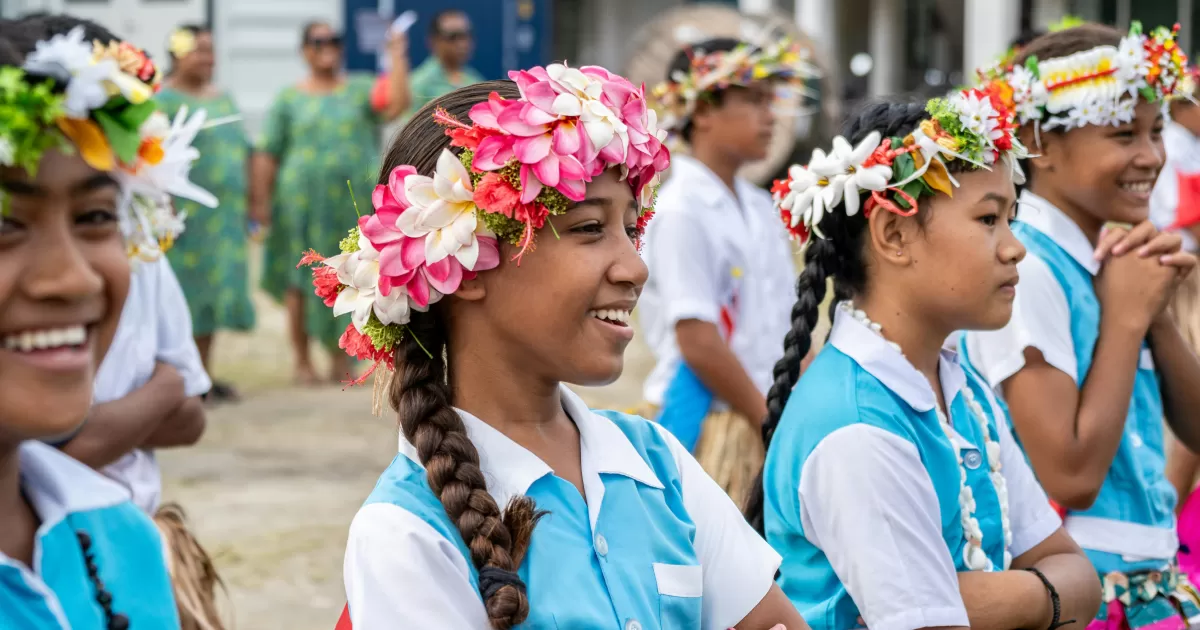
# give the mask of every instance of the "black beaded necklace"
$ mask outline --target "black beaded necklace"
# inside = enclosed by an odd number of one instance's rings
[[[96,592],[96,600],[103,610],[106,622],[106,630],[128,630],[130,625],[129,617],[120,613],[114,613],[112,609],[112,595],[108,592],[99,576],[94,555],[91,550],[92,541],[89,535],[83,530],[77,530],[76,535],[83,553],[89,578],[93,584]]]

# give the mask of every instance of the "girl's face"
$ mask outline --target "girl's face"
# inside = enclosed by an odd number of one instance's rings
[[[1034,192],[1045,192],[1044,187],[1056,192],[1053,198],[1062,199],[1096,218],[1100,224],[1111,221],[1136,224],[1148,218],[1150,195],[1166,156],[1162,139],[1163,117],[1158,105],[1141,100],[1136,108],[1136,116],[1132,122],[1117,127],[1089,125],[1063,133],[1042,134],[1042,158],[1034,158],[1036,169],[1032,183]]]
[[[0,441],[53,438],[70,432],[84,420],[91,405],[94,375],[113,338],[130,283],[130,268],[118,223],[119,188],[111,176],[88,166],[81,158],[51,150],[44,155],[34,179],[22,169],[0,168],[0,189],[8,199],[8,211],[0,220]]]
[[[1016,193],[1009,166],[1002,161],[990,170],[969,171],[956,176],[960,183],[952,198],[941,194],[921,200],[928,205],[924,227],[916,229],[909,225],[911,244],[901,255],[907,258],[902,283],[904,289],[923,303],[922,314],[935,320],[937,324],[950,330],[974,329],[985,330],[1001,328],[1010,320],[1018,275],[1017,264],[1025,256],[1025,248],[1013,234],[1010,225],[1016,210]]]
[[[502,245],[500,267],[480,274],[474,288],[459,292],[472,303],[464,314],[472,319],[464,327],[479,327],[509,356],[524,357],[523,367],[551,381],[562,381],[582,385],[602,385],[616,380],[623,370],[623,352],[634,336],[630,317],[649,273],[636,248],[637,205],[627,183],[618,180],[618,172],[610,169],[587,185],[586,198],[565,214],[549,218],[550,224],[537,233],[537,248],[525,255],[520,265],[509,261],[516,249]]]
[[[179,72],[204,82],[208,82],[212,80],[215,62],[214,51],[214,45],[211,33],[201,31],[195,35],[196,46],[194,50],[176,61]]]

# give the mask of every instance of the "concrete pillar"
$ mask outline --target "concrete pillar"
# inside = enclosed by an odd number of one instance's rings
[[[1032,27],[1036,29],[1045,29],[1064,18],[1069,13],[1068,0],[1035,0],[1033,8],[1032,23]]]
[[[1178,37],[1179,43],[1183,50],[1190,53],[1192,50],[1192,34],[1190,26],[1193,22],[1193,0],[1178,0],[1178,22],[1182,25],[1186,25],[1181,28]]]
[[[873,97],[889,96],[902,90],[902,74],[904,70],[904,51],[902,43],[902,30],[904,26],[903,11],[903,0],[871,0],[868,39],[868,51],[874,62],[874,66],[869,76],[869,94]]]
[[[755,15],[767,13],[773,9],[773,0],[738,0],[737,5],[740,12],[750,15]]]
[[[963,75],[968,79],[974,79],[976,69],[992,64],[1007,49],[1011,41],[1018,35],[1020,26],[1020,4],[1016,2],[997,2],[993,0],[965,0],[964,6]]]
[[[795,0],[795,10],[796,22],[800,30],[811,39],[823,59],[836,64],[836,53],[838,49],[836,10],[834,0]]]

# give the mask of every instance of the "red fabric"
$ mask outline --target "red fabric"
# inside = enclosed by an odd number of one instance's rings
[[[1062,520],[1066,518],[1067,509],[1054,501],[1050,499],[1050,504],[1054,511],[1059,515]]]
[[[378,112],[382,111],[387,107],[389,100],[389,92],[390,82],[387,75],[381,74],[376,79],[371,91],[370,98],[370,105],[374,111]]]
[[[335,630],[352,630],[352,626],[347,605],[343,609],[342,613],[335,627]]]
[[[1185,228],[1200,223],[1200,173],[1194,174],[1177,173],[1178,189],[1178,200],[1175,221],[1171,227],[1176,229]]]

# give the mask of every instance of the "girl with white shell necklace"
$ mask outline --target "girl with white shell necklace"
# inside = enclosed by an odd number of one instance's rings
[[[1084,554],[1064,531],[1008,431],[1006,413],[979,377],[963,368],[941,344],[956,329],[997,329],[1010,318],[1018,263],[1026,252],[1009,228],[1015,209],[1016,159],[1026,154],[1012,133],[1011,114],[990,93],[972,89],[924,104],[873,104],[851,120],[829,154],[817,151],[808,166],[796,166],[772,189],[783,220],[795,239],[807,247],[783,358],[776,366],[763,435],[768,449],[763,474],[749,501],[747,517],[783,557],[779,584],[814,629],[1029,628],[1083,627],[1098,608],[1097,579]],[[831,277],[836,297],[831,337],[801,378],[799,373]]]

